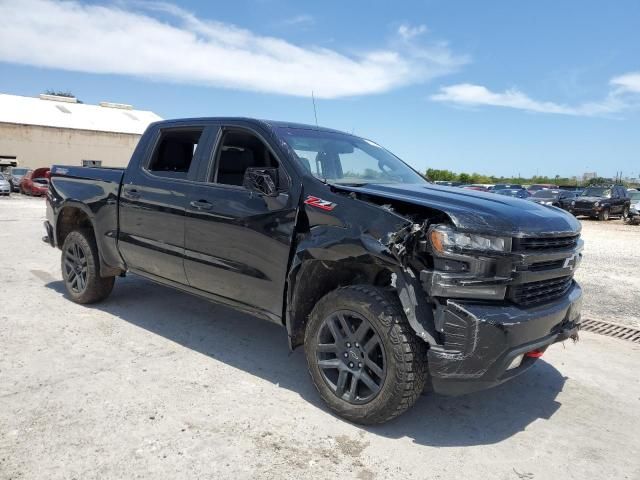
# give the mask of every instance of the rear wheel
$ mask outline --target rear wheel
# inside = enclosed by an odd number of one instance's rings
[[[318,302],[311,315],[305,333],[305,349],[310,375],[322,398],[335,413],[351,421],[363,424],[383,423],[399,415],[413,405],[423,390],[426,378],[426,344],[417,338],[407,321],[397,298],[393,292],[380,288],[362,285],[341,288],[328,294]]]
[[[102,300],[109,296],[114,286],[115,277],[104,278],[100,276],[100,266],[97,246],[92,232],[88,230],[77,230],[68,234],[63,245],[61,263],[63,278],[67,292],[74,302],[82,304],[94,303]]]
[[[599,213],[598,218],[601,221],[605,221],[609,220],[609,210],[610,209],[606,208]]]

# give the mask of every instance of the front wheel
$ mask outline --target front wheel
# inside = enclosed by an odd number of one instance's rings
[[[114,287],[115,277],[104,278],[100,276],[100,266],[97,246],[92,232],[88,230],[76,230],[68,234],[64,242],[62,249],[61,267],[64,282],[67,292],[73,301],[80,304],[86,304],[98,302],[108,297]]]
[[[311,315],[305,331],[305,352],[311,377],[322,398],[333,411],[350,421],[363,424],[383,423],[401,414],[416,402],[424,388],[426,377],[426,344],[416,336],[405,317],[398,299],[392,291],[381,288],[364,285],[358,285],[341,288],[329,293],[318,302]]]
[[[609,220],[609,209],[604,208],[600,213],[599,212],[598,219],[601,221],[605,221]]]
[[[622,213],[622,218],[623,222],[627,222],[629,218],[629,207],[625,206]]]

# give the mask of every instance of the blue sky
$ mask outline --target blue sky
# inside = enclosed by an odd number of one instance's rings
[[[0,34],[0,92],[34,96],[46,89],[70,90],[88,104],[105,100],[133,104],[136,108],[152,110],[165,118],[191,116],[249,116],[314,123],[310,92],[315,90],[319,123],[375,139],[422,171],[428,167],[502,175],[579,175],[588,170],[612,177],[618,170],[629,176],[640,176],[640,2],[633,0],[609,2],[540,0],[533,2],[493,1],[336,1],[236,0],[232,2],[148,2],[121,0],[104,3],[53,2],[48,0],[0,0],[0,18],[5,19]]]

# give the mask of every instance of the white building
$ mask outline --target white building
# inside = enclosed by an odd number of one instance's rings
[[[126,165],[141,135],[150,123],[162,119],[153,112],[135,110],[129,105],[101,102],[98,106],[79,103],[76,98],[48,95],[41,95],[37,98],[0,94],[0,167],[8,165],[33,168],[49,166],[53,164],[88,165],[118,167]]]

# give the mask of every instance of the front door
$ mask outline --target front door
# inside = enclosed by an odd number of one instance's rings
[[[277,159],[272,147],[254,132],[236,128],[223,128],[218,137],[217,147],[211,161],[211,166],[190,190],[185,223],[185,268],[189,284],[193,287],[211,294],[228,303],[260,310],[272,318],[281,316],[286,276],[299,199],[290,190],[291,183],[282,162]],[[278,196],[264,196],[248,190],[242,184],[246,167],[278,167]]]

